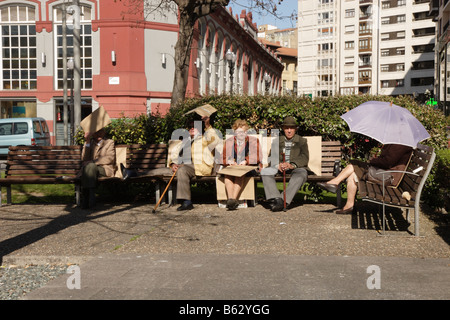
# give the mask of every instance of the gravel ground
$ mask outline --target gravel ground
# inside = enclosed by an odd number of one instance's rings
[[[20,299],[25,295],[33,290],[43,286],[49,281],[66,272],[67,266],[65,265],[41,265],[19,266],[13,265],[0,267],[0,300],[16,300]]]

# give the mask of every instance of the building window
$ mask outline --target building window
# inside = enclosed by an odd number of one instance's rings
[[[354,63],[354,57],[352,56],[348,56],[350,57],[345,57],[344,61],[345,65],[353,65]]]
[[[91,18],[91,8],[86,6],[81,6],[81,28],[80,33],[81,41],[80,39],[81,77],[81,89],[92,89],[92,41]],[[56,52],[55,56],[57,73],[56,80],[56,85],[57,89],[63,89],[63,62],[62,29],[62,12],[60,8],[54,8],[55,34]],[[73,30],[71,27],[67,27],[67,58],[73,57]],[[71,76],[69,71],[68,76],[68,87],[71,88]],[[68,14],[66,18],[70,18]]]
[[[26,100],[18,99],[5,99],[0,99],[0,118],[10,118],[33,117],[37,117],[37,104],[35,99]]]
[[[424,77],[422,78],[412,78],[411,81],[411,86],[429,86],[434,84],[434,77]]]
[[[353,49],[354,47],[354,41],[346,41],[345,44],[345,49]]]
[[[355,9],[346,9],[345,12],[345,17],[347,18],[354,17],[355,15]]]
[[[354,25],[349,25],[345,26],[345,33],[354,33],[355,27]]]
[[[359,42],[359,49],[362,50],[367,50],[371,49],[371,43],[372,45],[371,41],[373,40],[369,39],[360,39]]]
[[[397,23],[402,23],[406,22],[406,15],[398,15],[397,18]]]
[[[36,33],[35,24],[35,8],[21,5],[2,7],[0,16],[1,18],[1,49],[0,53],[2,62],[1,85],[1,89],[8,90],[25,90],[36,89],[37,69]]]

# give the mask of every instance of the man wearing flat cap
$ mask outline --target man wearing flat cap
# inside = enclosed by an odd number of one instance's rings
[[[284,135],[279,137],[279,143],[278,148],[279,156],[278,163],[270,163],[270,166],[262,170],[261,175],[264,187],[266,199],[272,201],[271,208],[272,211],[280,211],[284,209],[283,193],[279,191],[276,184],[275,175],[285,172],[291,175],[286,191],[286,208],[290,205],[294,197],[302,185],[306,182],[309,169],[308,167],[309,155],[308,147],[306,139],[296,134],[298,128],[296,120],[293,117],[289,116],[283,120],[282,128]],[[272,146],[271,153],[272,153],[277,146]]]

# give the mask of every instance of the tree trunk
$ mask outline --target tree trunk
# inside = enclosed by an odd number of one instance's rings
[[[179,36],[175,48],[175,71],[171,102],[171,108],[175,107],[178,102],[182,101],[185,97],[188,79],[191,48],[194,26],[196,20],[192,20],[190,16],[180,12],[179,23]]]

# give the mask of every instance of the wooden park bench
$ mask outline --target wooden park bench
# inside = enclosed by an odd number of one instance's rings
[[[6,165],[6,169],[4,178],[0,178],[0,206],[2,198],[2,191],[1,187],[6,187],[8,204],[12,204],[11,186],[19,184],[74,184],[75,188],[75,203],[80,206],[81,200],[81,193],[80,180],[77,175],[81,168],[82,163],[81,158],[82,146],[15,146],[9,148]],[[167,156],[167,150],[166,145],[152,144],[154,145],[144,145],[134,144],[132,145],[116,145],[116,151],[125,150],[123,161],[127,167],[142,170],[147,170],[164,167]],[[157,180],[157,178],[145,176],[132,178],[127,180],[123,180],[119,170],[115,177],[99,177],[98,181],[100,184],[113,183],[145,183]],[[160,183],[156,183],[156,196],[159,195]]]
[[[75,184],[75,200],[77,205],[81,203],[80,181],[76,176],[81,168],[81,146],[53,146],[48,147],[32,146],[24,146],[22,147],[10,147],[7,159],[5,177],[0,179],[0,205],[2,196],[1,187],[7,187],[7,203],[11,204],[11,185],[16,184]],[[167,165],[168,149],[167,144],[151,144],[147,145],[134,144],[130,145],[116,145],[117,160],[119,169],[115,177],[102,177],[98,178],[99,183],[155,183],[155,198],[157,202],[160,197],[161,192],[170,180],[170,176],[154,176],[142,175],[122,180],[119,164],[121,161],[127,168],[142,172],[153,169],[162,168]],[[327,181],[337,174],[340,167],[341,153],[341,144],[337,141],[323,141],[321,149],[321,175],[308,175],[308,181],[312,182]],[[193,182],[215,183],[217,176],[214,172],[211,176],[197,176]],[[167,203],[173,203],[175,199],[174,194],[176,178],[167,193]],[[340,206],[341,195],[338,191],[338,206]],[[282,177],[276,177],[277,180],[282,181]],[[254,181],[261,181],[259,176]]]
[[[382,205],[383,211],[383,234],[385,230],[385,206],[401,208],[407,210],[407,220],[409,220],[409,210],[414,209],[414,236],[420,236],[419,223],[420,197],[427,178],[431,170],[436,156],[434,152],[433,148],[420,144],[413,152],[408,165],[405,171],[402,179],[397,187],[385,186],[365,181],[359,181],[359,195],[363,201],[368,201]],[[385,171],[387,175],[392,171]]]
[[[80,191],[76,176],[81,167],[81,146],[11,146],[8,153],[4,178],[0,178],[0,207],[2,202],[2,197],[1,188],[6,186],[7,194],[7,203],[12,204],[11,189],[11,185],[24,184],[75,184],[76,201],[79,203]]]

